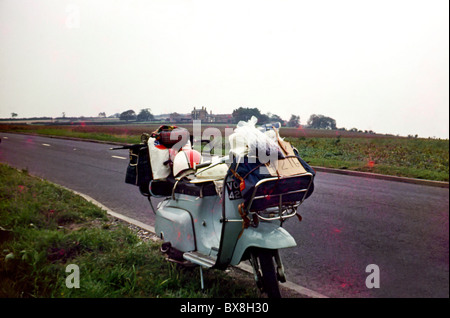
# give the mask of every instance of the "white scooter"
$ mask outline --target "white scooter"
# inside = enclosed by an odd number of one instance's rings
[[[138,185],[142,194],[148,197],[151,204],[151,197],[163,198],[154,211],[156,215],[155,232],[164,242],[161,249],[173,261],[183,264],[198,264],[202,275],[202,268],[212,268],[224,270],[231,265],[236,265],[245,260],[249,260],[253,268],[254,278],[259,289],[270,297],[276,298],[281,296],[278,282],[286,282],[284,267],[279,253],[280,249],[296,246],[295,240],[282,226],[287,219],[300,216],[297,212],[298,207],[313,191],[314,170],[298,156],[298,152],[287,143],[283,143],[284,154],[278,161],[277,169],[262,163],[257,158],[245,157],[239,162],[234,158],[225,157],[212,162],[202,163],[195,161],[195,150],[186,149],[179,152],[176,156],[183,156],[187,161],[188,168],[177,172],[175,165],[171,168],[173,172],[162,180],[151,180],[151,152],[148,144],[155,142],[154,138],[144,134],[141,144],[123,147],[130,149],[130,163],[127,173],[128,182]],[[164,163],[167,165],[174,164],[177,158]],[[201,285],[203,288],[203,278],[201,274]]]

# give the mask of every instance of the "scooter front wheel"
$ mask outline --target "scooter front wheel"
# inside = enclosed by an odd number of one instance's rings
[[[266,293],[269,298],[281,298],[278,280],[277,275],[274,264],[274,259],[276,250],[257,248],[259,249],[254,249],[251,253],[251,262],[254,272],[257,285],[261,291]]]

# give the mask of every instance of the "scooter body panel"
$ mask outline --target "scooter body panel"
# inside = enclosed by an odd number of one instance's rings
[[[183,252],[194,251],[210,256],[216,256],[218,251],[222,225],[220,221],[222,211],[219,196],[198,197],[180,194],[175,194],[175,198],[169,199],[163,202],[157,210],[155,225],[155,230],[157,233],[164,232],[164,240],[171,242],[172,246]],[[178,234],[179,229],[182,234]],[[186,235],[183,231],[187,231]],[[188,242],[182,242],[183,240]]]
[[[251,247],[255,247],[269,249],[279,249],[293,247],[297,245],[295,239],[283,228],[277,224],[266,222],[261,222],[256,228],[250,227],[244,230],[235,247],[230,264],[232,265],[236,265],[240,263],[246,250]]]
[[[189,212],[183,209],[170,207],[163,203],[156,211],[155,230],[156,234],[162,238],[166,242],[170,242],[173,247],[180,251],[185,252],[196,250],[195,236],[194,233],[193,220]]]

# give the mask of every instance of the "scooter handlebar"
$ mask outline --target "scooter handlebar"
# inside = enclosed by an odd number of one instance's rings
[[[208,166],[211,165],[211,162],[205,162],[207,163],[198,164],[195,166],[197,170],[198,169],[203,168]]]
[[[204,163],[198,164],[194,167],[197,169],[199,169],[207,167],[211,165],[215,165],[217,164],[224,163],[226,161],[227,157],[225,156],[216,161],[209,161]]]
[[[114,147],[110,148],[110,150],[114,150],[127,149],[137,149],[141,147],[145,146],[145,144],[134,144],[130,145],[126,145],[121,147]]]

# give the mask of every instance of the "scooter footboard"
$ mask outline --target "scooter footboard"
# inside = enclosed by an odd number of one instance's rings
[[[230,263],[232,265],[236,265],[240,263],[246,250],[251,247],[255,247],[269,249],[279,249],[293,247],[297,245],[294,238],[283,228],[276,224],[270,223],[260,223],[257,228],[250,227],[244,230],[235,247],[232,259]]]

